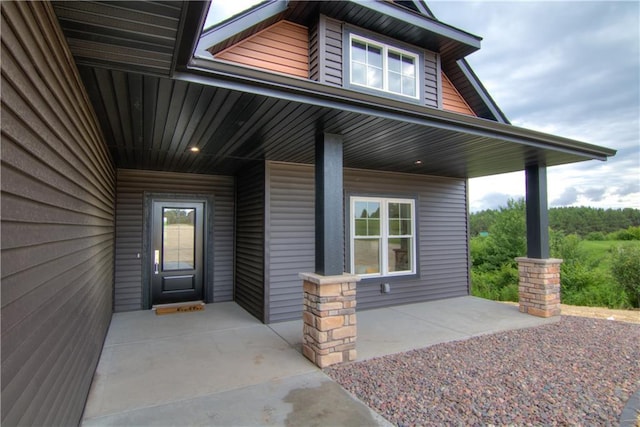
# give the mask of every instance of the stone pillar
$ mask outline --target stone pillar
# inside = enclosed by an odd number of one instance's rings
[[[357,276],[347,274],[332,276],[324,276],[312,273],[300,273],[299,277],[303,280],[304,294],[303,331],[303,354],[316,365],[322,368],[339,363],[355,361],[356,357],[356,283],[361,279]]]
[[[516,259],[519,267],[519,311],[525,313],[540,317],[550,317],[560,315],[560,268],[562,261],[561,259],[542,259],[521,257]]]

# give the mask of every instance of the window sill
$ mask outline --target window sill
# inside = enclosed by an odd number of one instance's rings
[[[357,276],[361,279],[358,285],[379,285],[382,283],[395,283],[408,281],[412,281],[420,278],[420,273],[409,273],[407,274],[403,274],[383,276]]]

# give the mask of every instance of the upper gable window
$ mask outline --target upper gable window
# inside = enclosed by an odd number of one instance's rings
[[[419,100],[419,78],[418,74],[419,64],[419,56],[412,52],[352,34],[349,38],[350,56],[350,80],[350,84]]]

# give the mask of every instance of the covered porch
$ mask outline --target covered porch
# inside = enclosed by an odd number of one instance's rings
[[[149,310],[114,314],[83,416],[83,425],[265,425],[304,424],[305,419],[328,425],[388,425],[387,422],[341,388],[301,354],[302,320],[264,325],[234,302],[207,305],[205,311],[158,316]],[[544,319],[520,313],[516,307],[469,296],[386,308],[358,311],[358,361],[480,335],[547,324],[559,318]]]

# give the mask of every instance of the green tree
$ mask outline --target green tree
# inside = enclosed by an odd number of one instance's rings
[[[489,234],[487,244],[487,259],[489,264],[494,268],[499,268],[505,264],[516,267],[515,257],[526,256],[526,237],[525,202],[523,198],[516,200],[512,199],[508,200],[506,207],[500,209],[496,214],[495,221],[489,230]]]
[[[636,246],[619,246],[613,249],[611,271],[614,277],[618,282],[628,293],[635,307],[640,307],[640,248]]]

